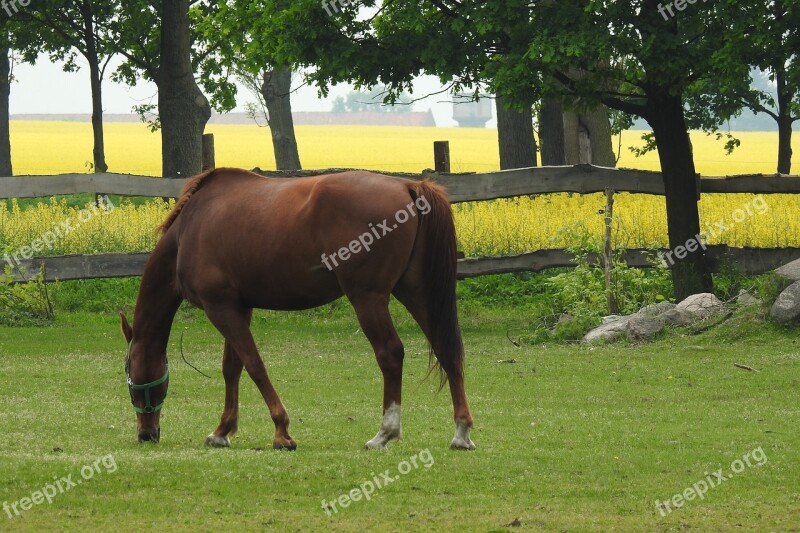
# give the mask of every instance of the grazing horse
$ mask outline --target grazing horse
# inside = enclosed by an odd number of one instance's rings
[[[271,382],[250,331],[252,309],[299,310],[321,306],[345,295],[354,307],[360,325],[373,349],[384,380],[383,417],[378,433],[365,446],[377,450],[401,435],[401,387],[404,350],[387,309],[391,293],[407,308],[430,341],[432,368],[438,365],[443,386],[446,378],[451,392],[456,428],[451,448],[475,449],[469,434],[473,421],[464,390],[462,341],[456,312],[456,243],[452,212],[443,188],[431,182],[407,180],[361,171],[294,179],[268,178],[240,169],[220,168],[195,176],[186,183],[176,206],[160,228],[164,232],[144,268],[132,328],[122,314],[122,330],[128,344],[126,367],[130,396],[137,415],[139,442],[160,440],[160,414],[169,383],[166,348],[174,316],[183,299],[202,309],[225,339],[222,366],[226,388],[224,409],[219,426],[205,441],[208,446],[227,447],[238,423],[238,385],[244,367],[265,399],[275,426],[274,449],[296,449],[296,442],[288,435],[289,415]]]

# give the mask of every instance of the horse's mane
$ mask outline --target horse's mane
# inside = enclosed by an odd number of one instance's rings
[[[195,176],[189,179],[182,188],[180,196],[175,206],[164,222],[158,228],[161,233],[165,233],[172,225],[189,199],[202,185],[204,181],[218,169],[212,169]]]

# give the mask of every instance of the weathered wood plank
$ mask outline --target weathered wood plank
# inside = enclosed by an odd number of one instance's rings
[[[459,259],[458,274],[459,279],[492,274],[519,272],[537,272],[548,268],[573,267],[572,255],[561,249],[550,249],[509,256],[500,256]],[[800,258],[800,248],[737,248],[724,245],[709,245],[708,250],[710,271],[715,273],[726,267],[733,268],[746,275],[762,274],[794,260]],[[625,254],[626,263],[631,267],[642,268],[653,267],[653,250],[641,249],[628,249]],[[595,254],[589,254],[589,261],[599,265],[601,259]],[[662,254],[668,250],[661,250]]]
[[[0,198],[19,198],[42,197],[65,194],[92,193],[101,193],[131,196],[174,197],[179,196],[180,191],[186,179],[167,179],[124,174],[99,173],[97,174],[67,174],[48,176],[17,176],[0,178]]]
[[[28,278],[34,277],[38,274],[41,264],[45,265],[44,279],[47,281],[107,278],[138,276],[143,272],[149,253],[106,253],[108,254],[84,255],[72,255],[36,258],[21,261],[19,265],[22,268],[13,268],[12,273],[16,275],[17,281],[24,281]]]
[[[430,174],[426,175],[447,187],[451,203],[486,200],[526,195],[544,194],[560,192],[572,192],[582,194],[601,192],[610,187],[616,191],[663,195],[664,188],[660,173],[626,169],[614,169],[589,165],[536,167],[503,171],[462,175]]]
[[[521,272],[537,272],[549,268],[574,267],[574,255],[562,249],[545,249],[537,251],[508,256],[497,256],[459,259],[458,274],[459,279],[494,274]],[[631,249],[626,252],[626,261],[630,266],[642,268],[653,266],[650,258],[652,251],[641,249]],[[600,258],[592,252],[589,256],[589,261],[596,264],[600,264]]]
[[[800,193],[800,176],[774,175],[767,175],[758,174],[754,175],[744,175],[721,177],[711,177],[701,178],[701,193],[740,193],[773,194],[779,193],[788,194],[795,194]]]
[[[142,275],[149,253],[111,253],[109,254],[60,256],[30,259],[19,263],[27,276],[22,276],[17,268],[12,270],[19,282],[38,273],[41,264],[45,263],[45,277],[46,281],[123,277]],[[471,258],[460,259],[458,263],[458,275],[460,279],[491,274],[519,272],[536,272],[549,268],[574,266],[572,254],[560,249],[546,249],[517,255]],[[718,272],[723,267],[732,265],[745,275],[765,273],[800,257],[800,248],[734,248],[723,245],[708,246],[711,272]],[[629,249],[625,256],[629,266],[643,268],[652,266],[652,251],[643,249]],[[600,264],[598,257],[590,254],[590,261]]]
[[[712,272],[718,272],[726,266],[747,275],[755,275],[768,272],[797,259],[800,258],[800,248],[754,248],[748,247],[740,248],[730,247],[726,245],[714,245],[708,247],[707,253],[710,260],[710,268]]]

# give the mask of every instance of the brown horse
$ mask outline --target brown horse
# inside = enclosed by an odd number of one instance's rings
[[[266,402],[275,425],[273,448],[297,448],[288,431],[289,417],[268,376],[249,328],[253,309],[298,310],[324,305],[345,295],[355,309],[360,326],[372,346],[384,379],[383,418],[378,434],[365,444],[367,448],[381,448],[401,434],[400,409],[404,350],[387,309],[391,293],[409,310],[427,337],[443,379],[449,383],[456,426],[451,448],[474,449],[469,433],[473,421],[464,391],[463,349],[456,309],[456,243],[452,214],[444,189],[432,183],[395,178],[367,172],[353,172],[294,179],[267,178],[239,169],[222,168],[197,175],[187,182],[175,207],[161,227],[163,234],[144,268],[132,329],[122,314],[122,331],[128,343],[127,373],[132,402],[137,413],[139,442],[160,440],[160,411],[170,383],[165,350],[175,313],[184,299],[201,308],[225,339],[222,365],[226,388],[224,409],[219,426],[205,441],[210,446],[229,446],[238,421],[238,383],[244,366]]]

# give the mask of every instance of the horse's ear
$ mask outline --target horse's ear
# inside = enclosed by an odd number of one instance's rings
[[[130,343],[133,337],[133,330],[128,321],[126,315],[122,312],[120,312],[121,323],[121,327],[122,333],[125,338],[127,343]]]

